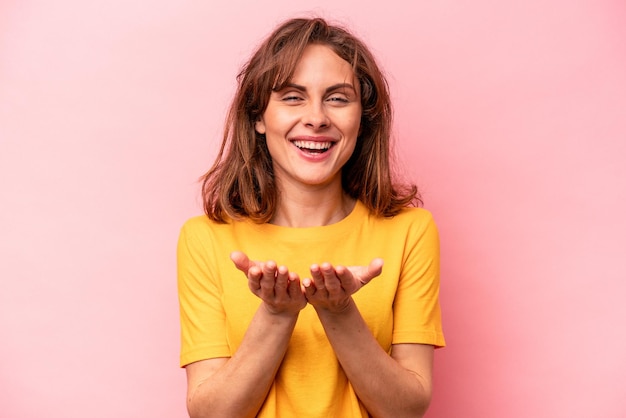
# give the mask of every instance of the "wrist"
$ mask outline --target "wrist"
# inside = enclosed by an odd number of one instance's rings
[[[334,316],[344,316],[351,310],[356,307],[356,306],[351,296],[344,301],[338,304],[328,305],[326,306],[314,305],[314,308],[319,315]]]
[[[261,308],[266,315],[271,318],[275,321],[286,322],[295,322],[299,315],[299,310],[295,311],[285,310],[278,310],[266,303],[264,301],[261,305]]]

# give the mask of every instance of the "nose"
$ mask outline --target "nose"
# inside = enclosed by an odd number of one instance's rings
[[[307,106],[302,118],[304,125],[308,127],[316,130],[328,127],[330,124],[330,120],[328,116],[325,108],[323,102],[316,102],[311,103]]]

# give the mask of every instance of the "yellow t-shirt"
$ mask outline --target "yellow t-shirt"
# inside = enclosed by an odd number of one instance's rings
[[[178,280],[182,341],[180,366],[204,359],[232,356],[239,346],[253,316],[262,301],[249,291],[245,275],[234,267],[228,255],[235,250],[243,251],[250,259],[262,261],[273,260],[297,273],[301,279],[308,277],[310,264],[328,262],[334,265],[368,265],[373,258],[379,257],[384,260],[383,272],[352,296],[370,330],[383,349],[389,352],[393,343],[421,343],[440,347],[445,345],[442,329],[439,301],[439,245],[437,229],[430,213],[424,209],[407,208],[391,219],[371,216],[364,205],[358,202],[352,212],[340,222],[325,226],[305,228],[291,228],[240,220],[220,225],[203,216],[192,218],[182,228],[178,246]],[[368,417],[367,411],[358,399],[336,358],[314,309],[308,304],[300,313],[284,359],[258,416],[306,418],[333,417]]]

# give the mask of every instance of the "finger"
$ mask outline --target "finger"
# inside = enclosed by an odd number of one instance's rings
[[[312,280],[316,290],[323,290],[325,289],[324,278],[321,271],[320,266],[316,264],[314,264],[310,267],[311,277]]]
[[[272,261],[269,261],[265,263],[261,263],[262,276],[260,280],[261,288],[266,296],[272,296],[274,293],[274,289],[276,277],[276,263]]]
[[[337,277],[341,283],[342,287],[347,288],[354,280],[353,272],[349,269],[345,267],[340,265],[335,267],[335,272],[337,276]]]
[[[230,255],[230,259],[232,260],[236,267],[238,269],[248,275],[248,271],[253,264],[255,263],[251,263],[249,259],[246,254],[240,251],[233,251]]]
[[[302,298],[302,293],[301,284],[298,275],[295,273],[289,273],[288,289],[288,293],[291,299]]]
[[[248,275],[247,273],[249,288],[253,291],[256,295],[261,288],[260,281],[262,277],[262,272],[260,268],[256,266],[252,266],[248,271]]]
[[[315,294],[316,290],[315,286],[312,279],[310,278],[304,278],[301,283],[305,297],[307,297],[307,299]]]
[[[358,278],[364,284],[366,284],[374,278],[378,276],[382,273],[382,268],[384,263],[383,259],[379,258],[375,258],[370,262],[364,275]]]
[[[322,275],[324,279],[324,283],[326,288],[329,292],[333,292],[340,288],[341,288],[341,284],[337,277],[335,270],[330,263],[323,263],[320,268]]]
[[[264,263],[262,263],[261,267],[264,277],[264,278],[271,279],[273,283],[275,280],[276,275],[277,271],[277,266],[275,262],[270,260]]]
[[[289,282],[289,273],[287,267],[283,266],[277,267],[277,271],[275,283],[275,287],[276,289],[285,290],[287,289]]]

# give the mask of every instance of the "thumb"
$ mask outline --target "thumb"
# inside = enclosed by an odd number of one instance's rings
[[[250,267],[251,267],[251,263],[249,259],[246,254],[240,251],[234,251],[230,254],[230,258],[235,265],[237,269],[247,274]]]
[[[382,258],[376,258],[371,261],[362,277],[361,276],[360,281],[364,284],[366,284],[374,278],[378,276],[382,273],[382,269],[384,262]]]

